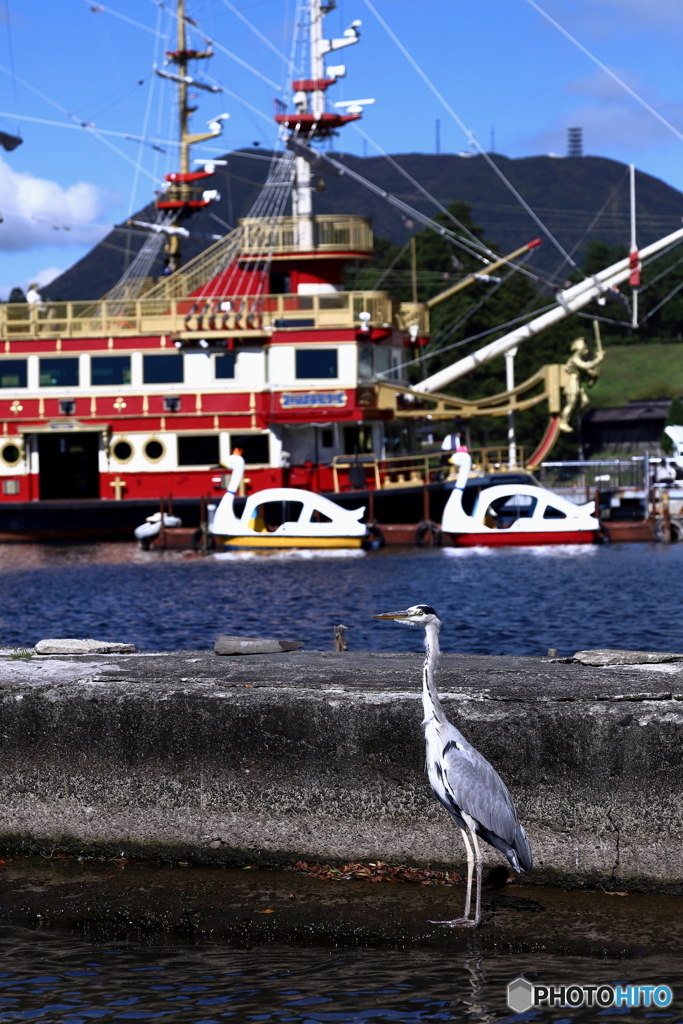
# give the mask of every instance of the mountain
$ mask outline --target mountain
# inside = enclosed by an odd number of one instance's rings
[[[627,165],[606,158],[590,156],[567,158],[541,156],[510,159],[497,153],[491,158],[559,242],[578,262],[588,241],[598,238],[612,245],[629,244],[629,197]],[[534,257],[533,264],[547,273],[559,272],[561,279],[568,271],[567,263],[561,268],[562,257],[482,156],[435,155],[411,153],[392,157],[445,207],[455,199],[471,205],[473,221],[482,227],[485,237],[507,252],[540,235],[545,241]],[[113,286],[141,245],[146,232],[117,226],[84,257],[42,290],[47,299],[69,301],[99,298]],[[271,155],[253,149],[227,153],[228,167],[218,168],[211,184],[221,191],[221,200],[184,222],[191,230],[203,235],[224,232],[248,212],[266,178]],[[362,213],[372,217],[375,235],[401,244],[421,226],[402,217],[394,207],[349,177],[326,177],[324,190],[315,196],[315,211],[322,214]],[[683,214],[683,194],[654,176],[636,172],[638,242],[641,247],[680,227]],[[337,158],[361,175],[424,213],[433,214],[436,208],[383,157],[362,158],[336,154]],[[184,260],[193,257],[212,242],[200,238],[184,242]],[[152,204],[134,216],[140,219],[155,219]],[[159,274],[163,265],[160,258],[150,272]]]

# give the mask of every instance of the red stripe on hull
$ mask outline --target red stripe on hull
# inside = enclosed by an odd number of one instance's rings
[[[566,544],[589,544],[595,542],[595,531],[582,530],[561,532],[548,532],[510,533],[506,531],[493,533],[451,534],[456,547],[483,546],[532,546]]]

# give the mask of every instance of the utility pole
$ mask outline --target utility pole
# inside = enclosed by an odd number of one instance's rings
[[[435,126],[435,151],[438,156],[441,152],[440,129],[440,119],[436,119]]]

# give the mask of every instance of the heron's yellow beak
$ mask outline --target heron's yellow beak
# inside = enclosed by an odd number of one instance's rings
[[[409,619],[410,615],[408,611],[404,610],[388,613],[384,613],[373,616],[374,619],[389,620],[398,620]]]

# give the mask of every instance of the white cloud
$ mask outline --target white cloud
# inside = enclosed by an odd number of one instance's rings
[[[4,219],[0,226],[0,250],[19,251],[46,245],[65,247],[92,245],[101,239],[109,229],[109,225],[96,224],[106,209],[117,202],[117,198],[110,193],[91,183],[79,182],[65,188],[53,181],[36,177],[29,172],[17,172],[0,156],[0,215]]]
[[[596,69],[592,74],[569,81],[565,87],[568,92],[575,94],[587,96],[600,100],[616,100],[623,101],[627,94],[621,86],[600,69]],[[641,84],[640,77],[628,70],[612,67],[611,70],[632,89],[642,95],[645,90]]]
[[[661,22],[680,24],[681,10],[680,0],[597,0],[589,0],[590,5],[594,10],[596,6],[604,6],[612,9],[621,17],[632,17],[650,23],[654,20]]]
[[[7,301],[12,288],[16,286],[19,287],[26,293],[31,283],[37,282],[40,288],[45,287],[49,284],[57,277],[64,272],[64,268],[60,268],[52,266],[38,271],[22,280],[16,282],[12,285],[0,285],[0,301]]]

